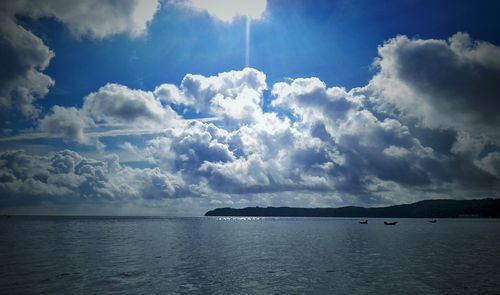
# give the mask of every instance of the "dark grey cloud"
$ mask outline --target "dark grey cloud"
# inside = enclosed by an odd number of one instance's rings
[[[0,54],[2,57],[0,60],[0,66],[2,69],[0,72],[0,107],[7,108],[11,108],[20,111],[24,116],[32,118],[37,116],[39,111],[33,104],[36,100],[46,95],[54,82],[50,77],[42,73],[54,56],[54,53],[44,44],[42,40],[22,27],[16,24],[13,17],[0,10]]]
[[[373,98],[380,104],[381,109],[395,107],[405,116],[417,118],[426,126],[434,128],[449,128],[466,131],[473,133],[480,130],[489,136],[497,137],[496,127],[500,122],[500,101],[500,48],[487,42],[479,41],[473,41],[467,33],[457,33],[447,40],[423,39],[410,39],[405,36],[400,36],[390,40],[379,48],[379,59],[375,62],[381,71],[370,82],[370,89],[379,95]]]

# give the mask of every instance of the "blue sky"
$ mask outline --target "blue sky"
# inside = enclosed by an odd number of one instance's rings
[[[246,13],[258,3],[240,1],[235,8],[250,7],[229,21],[216,15],[217,1],[134,1],[85,1],[74,5],[45,1],[7,1],[0,5],[2,64],[5,72],[0,75],[1,152],[0,171],[0,210],[7,212],[65,214],[149,214],[196,215],[217,206],[283,205],[296,206],[388,205],[430,198],[464,198],[497,197],[500,183],[500,135],[495,127],[498,122],[500,27],[495,16],[499,5],[486,1],[290,1],[261,1],[258,16],[253,16],[250,27],[250,68],[245,69]]]
[[[302,1],[270,1],[263,19],[252,24],[251,65],[267,74],[269,83],[280,81],[285,77],[319,77],[328,84],[351,88],[365,85],[373,74],[370,66],[377,53],[377,47],[390,38],[400,34],[413,37],[445,39],[457,32],[467,32],[476,39],[499,43],[500,27],[495,20],[495,4],[485,3],[446,1],[423,3],[419,1],[385,1],[376,5],[362,1],[317,1],[313,4]],[[87,37],[75,38],[63,25],[52,19],[32,20],[26,19],[27,27],[46,39],[46,44],[57,54],[45,72],[58,81],[53,90],[47,97],[48,105],[78,105],[86,94],[109,82],[124,84],[132,88],[151,89],[164,82],[179,83],[187,72],[209,75],[244,67],[245,19],[239,18],[229,24],[217,20],[204,13],[198,13],[166,3],[156,14],[147,31],[147,36],[132,40],[127,35],[116,35],[103,40],[92,40]]]

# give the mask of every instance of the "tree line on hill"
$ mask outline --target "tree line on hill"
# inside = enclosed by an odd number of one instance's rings
[[[218,208],[207,212],[204,216],[241,216],[264,217],[372,217],[395,218],[446,218],[469,217],[496,218],[500,218],[500,199],[460,200],[441,199],[443,200],[425,200],[410,204],[398,205],[383,207],[366,208],[362,207],[351,206],[335,208],[305,208],[283,207],[249,207],[240,209],[228,208]]]

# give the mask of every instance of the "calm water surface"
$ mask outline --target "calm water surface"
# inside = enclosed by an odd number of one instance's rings
[[[500,220],[476,219],[448,219],[432,224],[420,219],[399,219],[397,226],[383,226],[383,219],[371,219],[368,225],[360,225],[357,219],[306,218],[123,218],[12,217],[0,219],[0,294],[87,294],[91,293],[166,294],[442,294],[500,294]]]

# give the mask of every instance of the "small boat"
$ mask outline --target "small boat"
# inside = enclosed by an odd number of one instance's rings
[[[389,222],[385,221],[384,224],[387,225],[395,225],[399,222],[396,221],[392,222]]]
[[[429,223],[435,223],[438,221],[434,219],[435,220],[428,220]]]
[[[368,220],[363,220],[365,221],[359,221],[360,224],[368,224]]]

